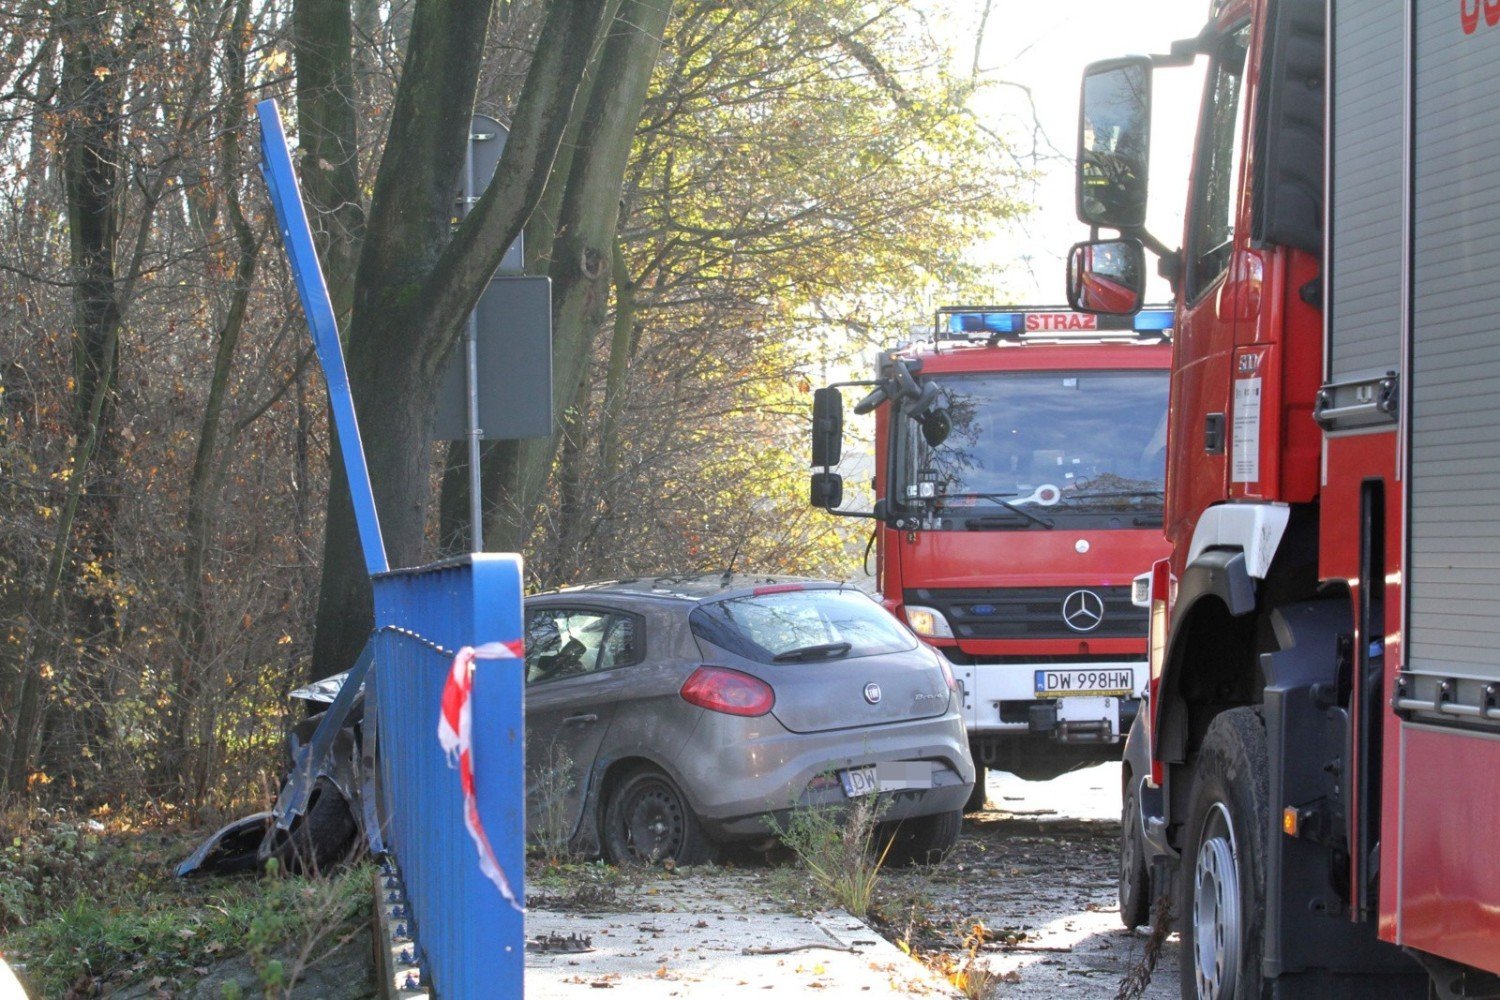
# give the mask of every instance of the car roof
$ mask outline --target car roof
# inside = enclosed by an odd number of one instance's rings
[[[632,596],[700,602],[750,594],[768,587],[795,589],[858,589],[851,583],[797,576],[741,573],[707,573],[678,576],[664,575],[589,583],[550,590],[531,595],[526,599],[562,596],[582,596],[591,594]]]

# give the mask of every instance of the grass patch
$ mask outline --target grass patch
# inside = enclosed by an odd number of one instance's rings
[[[558,866],[577,859],[571,848],[572,816],[568,803],[570,795],[574,788],[573,763],[566,750],[554,742],[549,744],[543,759],[529,766],[526,784],[528,825],[534,839],[528,846],[531,853],[538,855],[549,865]]]
[[[304,969],[369,924],[372,873],[369,865],[354,865],[321,879],[265,875],[257,878],[178,880],[171,871],[196,843],[198,833],[82,825],[52,819],[32,822],[26,830],[11,829],[0,868],[0,899],[6,923],[0,929],[0,949],[14,965],[33,997],[97,997],[134,984],[146,984],[160,995],[180,995],[226,960],[243,955],[254,972],[259,995],[282,996]],[[226,983],[225,997],[244,995],[238,987]]]
[[[633,883],[634,876],[602,861],[580,862],[544,862],[528,861],[526,876],[527,906],[544,909],[594,912],[608,909],[617,903],[620,889]]]
[[[832,902],[861,920],[868,915],[881,869],[892,842],[888,839],[880,852],[875,851],[877,827],[883,810],[877,794],[856,799],[849,806],[829,807],[797,807],[791,810],[784,826],[773,822],[778,837],[796,855],[799,865]]]

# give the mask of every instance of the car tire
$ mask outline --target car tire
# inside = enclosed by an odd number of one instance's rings
[[[1263,720],[1254,708],[1237,708],[1222,713],[1211,722],[1194,764],[1183,855],[1178,925],[1181,933],[1181,994],[1185,1000],[1248,1000],[1261,997],[1266,847],[1269,806],[1266,738]]]
[[[668,776],[656,768],[645,767],[629,773],[610,791],[604,814],[604,826],[601,839],[606,859],[619,866],[647,865],[670,860],[679,865],[696,865],[712,860],[714,850],[685,797]]]
[[[349,805],[335,784],[325,777],[319,777],[316,782],[304,812],[294,820],[289,831],[275,834],[262,860],[274,856],[286,871],[303,875],[325,873],[349,855],[357,828]]]
[[[962,809],[925,816],[912,818],[889,824],[884,835],[877,839],[877,847],[884,852],[886,864],[903,865],[926,865],[939,863],[957,843],[962,825]]]
[[[986,781],[987,769],[985,764],[975,761],[975,783],[970,795],[963,808],[963,813],[967,815],[982,811],[987,806],[987,796]]]
[[[1119,852],[1118,897],[1121,920],[1126,929],[1133,929],[1149,922],[1151,906],[1150,880],[1141,833],[1141,813],[1136,782],[1127,772],[1122,793],[1122,813]]]

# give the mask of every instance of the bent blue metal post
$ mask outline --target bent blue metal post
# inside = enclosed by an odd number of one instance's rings
[[[275,98],[256,105],[261,125],[262,168],[281,231],[285,249],[323,371],[367,569],[371,577],[389,569],[352,398],[335,316],[315,248]]]
[[[263,168],[291,266],[324,373],[368,572],[372,577],[377,628],[366,653],[373,652],[365,709],[379,720],[365,731],[378,733],[380,790],[375,811],[388,848],[402,869],[411,911],[408,918],[433,995],[451,998],[520,998],[523,992],[524,920],[480,870],[477,849],[467,830],[459,775],[446,758],[437,736],[444,686],[459,647],[518,641],[522,634],[522,567],[518,555],[478,554],[421,568],[389,571],[332,306],[317,257],[275,100],[260,102]],[[498,863],[518,897],[524,898],[524,662],[516,658],[476,662],[472,682],[473,730],[471,735],[478,814]]]

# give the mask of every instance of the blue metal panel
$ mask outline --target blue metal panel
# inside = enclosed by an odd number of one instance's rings
[[[285,249],[323,371],[329,395],[331,415],[336,428],[367,569],[372,576],[389,568],[383,543],[333,309],[316,252],[275,99],[269,99],[256,105],[261,124],[262,168],[280,228]]]
[[[478,554],[419,569],[390,572],[374,578],[377,624],[375,665],[384,813],[388,816],[387,839],[401,866],[411,907],[413,928],[436,992],[445,997],[521,997],[524,965],[524,915],[509,905],[479,869],[477,849],[466,828],[458,772],[449,765],[437,737],[442,692],[456,651],[464,645],[514,641],[522,636],[521,559],[513,555]],[[480,817],[498,861],[518,898],[524,898],[523,661],[517,659],[477,660],[473,680],[473,757]]]

